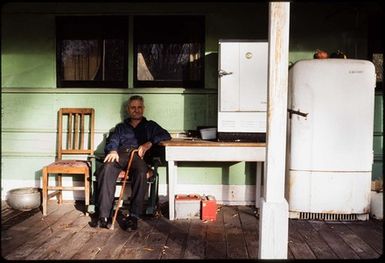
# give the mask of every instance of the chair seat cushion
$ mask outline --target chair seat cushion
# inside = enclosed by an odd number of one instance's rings
[[[47,166],[47,169],[49,173],[86,173],[88,172],[90,167],[87,161],[79,160],[59,160],[52,163]]]
[[[88,165],[87,161],[79,160],[59,160],[50,164],[49,166],[64,166],[81,167],[88,167]]]

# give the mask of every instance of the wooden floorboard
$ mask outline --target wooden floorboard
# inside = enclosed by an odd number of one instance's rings
[[[147,241],[150,236],[153,229],[158,220],[150,219],[152,220],[138,220],[138,229],[135,231],[127,232],[127,240],[124,245],[119,252],[118,259],[144,259],[144,253],[147,249]]]
[[[157,259],[161,259],[162,255],[168,250],[166,244],[168,238],[171,231],[172,225],[167,221],[163,218],[154,221],[157,222],[153,224],[153,227],[146,240],[144,248],[142,252],[141,258],[151,259],[155,260]]]
[[[297,220],[290,220],[289,223],[289,241],[288,239],[289,244],[288,245],[295,259],[301,258],[312,259],[316,259],[316,257],[309,245],[306,242],[302,235],[300,234],[299,229],[299,221]]]
[[[83,230],[88,225],[88,221],[82,220],[83,222],[80,224],[64,238],[59,242],[53,244],[49,244],[49,253],[45,252],[47,255],[42,259],[47,259],[52,260],[57,259],[62,260],[70,259],[79,251],[79,247],[83,244],[90,240],[92,236],[91,232]]]
[[[55,237],[61,233],[59,232],[70,232],[69,227],[70,228],[72,224],[76,223],[80,216],[79,213],[81,212],[74,210],[70,210],[68,213],[64,214],[60,221],[56,222],[48,228],[48,227],[44,229],[34,237],[30,239],[24,243],[15,250],[8,254],[6,258],[13,260],[22,260],[29,257],[32,253],[36,253],[37,247],[43,246],[43,244],[48,243],[51,238]]]
[[[369,245],[357,235],[348,227],[342,222],[328,222],[327,225],[331,228],[333,228],[336,233],[345,241],[361,259],[369,259],[378,258],[379,254]]]
[[[378,231],[376,227],[372,224],[368,224],[365,222],[345,222],[344,224],[349,228],[359,237],[363,240],[370,246],[379,254],[382,254],[383,250],[383,233]]]
[[[247,259],[248,257],[247,251],[246,244],[241,226],[240,218],[237,207],[233,207],[223,206],[224,225],[224,229],[226,234],[227,254],[227,258],[238,259]]]
[[[6,230],[2,231],[2,256],[6,256],[24,243],[30,240],[34,240],[41,232],[47,229],[51,232],[53,232],[52,227],[57,221],[61,220],[64,214],[70,212],[74,208],[70,206],[64,205],[59,209],[52,210],[48,217],[43,217],[41,213],[37,213],[18,224],[15,225]]]
[[[368,223],[368,225],[372,227],[373,231],[375,231],[379,233],[381,235],[382,235],[384,231],[383,230],[383,220],[370,220]],[[366,220],[365,222],[367,222]]]
[[[97,250],[98,250],[94,257],[94,259],[101,260],[116,259],[120,257],[119,256],[120,252],[125,244],[129,239],[129,238],[133,235],[128,233],[120,228],[115,228],[114,230],[100,229],[98,229],[99,232],[103,231],[109,235],[109,236],[105,243],[100,245],[98,245]]]
[[[238,206],[240,220],[245,241],[248,255],[248,258],[252,259],[256,259],[258,258],[259,236],[259,223],[257,217],[257,210],[254,208]]]
[[[44,217],[39,209],[23,212],[13,210],[2,203],[1,227],[1,256],[9,260],[79,260],[95,259],[99,260],[118,259],[124,260],[131,259],[149,260],[182,259],[258,259],[259,235],[259,220],[256,208],[249,206],[218,206],[216,221],[204,221],[197,219],[181,219],[170,221],[160,213],[155,217],[148,217],[138,221],[138,230],[130,232],[125,231],[121,228],[122,218],[120,214],[114,229],[96,229],[89,226],[90,218],[84,214],[84,205],[80,203],[66,202],[60,206],[52,199],[49,203],[48,215]],[[383,252],[383,221],[372,219],[368,221],[347,222],[333,221],[298,220],[290,219],[289,224],[288,249],[287,259],[374,259],[380,257]]]
[[[311,221],[309,222],[313,227],[313,228],[317,230],[317,231],[337,256],[340,259],[359,259],[359,257],[339,235],[323,221]]]
[[[206,243],[205,244],[206,236],[207,224],[198,219],[192,219],[190,223],[190,225],[186,243],[186,247],[184,252],[183,259],[201,259],[205,257]]]
[[[226,259],[227,252],[226,243],[226,237],[224,229],[223,210],[220,206],[217,210],[217,215],[216,220],[211,222],[207,222],[206,247],[205,259]]]
[[[291,226],[294,225],[296,226],[291,230],[298,232],[302,237],[304,241],[311,250],[317,259],[338,259],[338,257],[333,251],[327,243],[318,232],[316,229],[314,229],[308,220],[292,220]]]
[[[190,220],[182,219],[184,220],[176,220],[171,224],[170,222],[169,234],[166,243],[162,249],[161,259],[178,259],[183,258],[184,251],[187,244],[187,240],[190,224]]]

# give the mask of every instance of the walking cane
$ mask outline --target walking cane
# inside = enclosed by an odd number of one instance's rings
[[[113,215],[112,223],[110,229],[113,230],[114,230],[114,226],[117,216],[121,200],[122,200],[124,191],[125,189],[126,181],[128,180],[128,176],[132,161],[133,158],[135,153],[138,152],[138,149],[136,149],[131,152],[130,157],[125,174],[124,178],[123,179],[123,183],[122,187],[120,191],[119,199],[118,200],[117,207],[115,210],[114,217]]]

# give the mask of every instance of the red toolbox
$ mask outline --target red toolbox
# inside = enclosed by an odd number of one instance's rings
[[[201,208],[201,219],[204,220],[215,221],[216,219],[217,206],[215,197],[211,195],[207,195],[209,196],[204,196],[202,197]]]

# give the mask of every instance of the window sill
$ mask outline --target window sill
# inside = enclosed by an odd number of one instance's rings
[[[2,94],[11,93],[31,93],[54,94],[217,94],[217,89],[196,89],[174,88],[22,88],[17,87],[13,88],[2,88]]]

